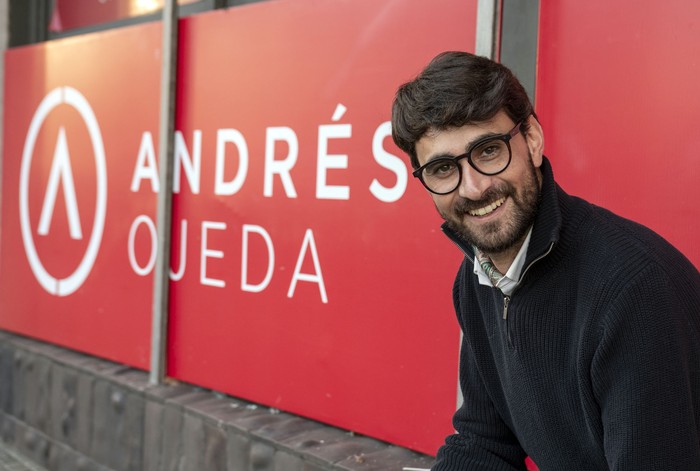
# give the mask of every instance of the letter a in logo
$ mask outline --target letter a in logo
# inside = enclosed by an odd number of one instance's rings
[[[59,132],[52,165],[39,224],[38,233],[42,235],[48,235],[58,189],[59,178],[62,180],[64,194],[68,217],[70,236],[74,239],[82,239],[82,232],[73,177],[65,134],[65,129],[61,127]]]
[[[107,185],[105,155],[101,133],[93,111],[86,99],[80,92],[70,87],[61,87],[53,90],[45,97],[37,109],[30,125],[23,152],[20,176],[20,221],[23,243],[31,269],[41,286],[49,293],[58,296],[66,296],[75,292],[84,282],[91,270],[100,247],[104,227],[107,197]],[[87,248],[79,265],[71,275],[59,280],[47,272],[38,255],[34,243],[29,214],[29,180],[32,157],[38,134],[45,119],[54,108],[63,104],[68,105],[76,109],[85,123],[91,140],[95,161],[97,185],[94,223]],[[60,127],[37,231],[41,235],[48,235],[60,185],[63,193],[67,213],[70,236],[74,239],[82,239],[83,235],[65,128]]]

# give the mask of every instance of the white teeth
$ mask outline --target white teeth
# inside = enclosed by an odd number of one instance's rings
[[[500,206],[505,202],[505,197],[503,197],[498,200],[485,207],[470,211],[469,210],[469,214],[473,216],[483,216],[490,213]]]

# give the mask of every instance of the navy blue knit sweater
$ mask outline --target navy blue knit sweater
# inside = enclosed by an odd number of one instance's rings
[[[522,282],[509,300],[507,316],[504,320],[504,295],[497,289],[481,285],[473,272],[473,250],[448,229],[443,228],[467,255],[459,270],[454,287],[454,304],[464,336],[460,372],[464,403],[454,416],[455,433],[439,451],[434,470],[523,470],[525,456],[530,455],[542,471],[602,470],[631,471],[655,470],[700,471],[700,273],[682,254],[649,229],[567,194],[555,184],[548,160],[542,164],[543,181],[542,200],[529,245]]]

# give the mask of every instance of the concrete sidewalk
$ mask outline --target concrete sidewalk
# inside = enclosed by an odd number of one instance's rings
[[[45,469],[36,465],[0,441],[0,471],[46,471]]]

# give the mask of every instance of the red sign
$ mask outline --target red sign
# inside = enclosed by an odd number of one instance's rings
[[[455,0],[329,1],[295,0],[263,3],[181,19],[175,148],[174,204],[168,375],[426,452],[434,452],[448,432],[457,397],[458,328],[451,303],[452,280],[461,256],[439,231],[440,220],[424,190],[410,176],[407,160],[390,141],[390,105],[397,86],[413,77],[440,50],[473,48],[476,3]],[[159,26],[149,24],[9,51],[6,57],[5,141],[0,269],[0,327],[147,369],[156,227]],[[29,75],[45,77],[44,82],[25,79]]]
[[[700,96],[697,92],[697,77],[700,73],[700,62],[696,61],[700,27],[693,19],[700,15],[700,2],[685,0],[671,4],[646,1],[643,8],[634,0],[610,2],[600,0],[593,2],[542,2],[537,87],[537,109],[547,136],[546,153],[552,158],[556,177],[565,189],[652,228],[681,250],[696,266],[700,268],[700,184],[699,134],[695,128],[700,119]]]
[[[127,256],[129,219],[134,211],[155,211],[155,199],[139,202],[121,197],[127,194],[134,152],[138,149],[140,136],[135,130],[152,127],[158,120],[158,84],[160,62],[156,47],[160,39],[160,25],[152,25],[12,50],[5,53],[5,105],[2,198],[2,232],[0,242],[0,327],[143,368],[148,368],[150,336],[149,302],[152,290],[147,279],[137,277],[129,267]]]

